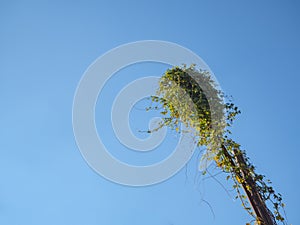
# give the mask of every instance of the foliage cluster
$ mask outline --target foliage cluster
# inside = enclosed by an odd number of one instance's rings
[[[153,109],[160,109],[163,119],[159,126],[155,129],[148,132],[153,132],[164,126],[167,126],[179,132],[187,132],[187,130],[181,130],[180,125],[182,124],[191,131],[196,138],[197,146],[206,146],[206,154],[201,160],[214,161],[218,168],[228,174],[226,179],[233,179],[233,187],[236,191],[236,198],[240,199],[243,207],[253,217],[256,224],[263,224],[262,219],[257,214],[252,205],[260,201],[263,204],[273,205],[273,212],[267,210],[275,225],[277,221],[286,224],[284,214],[284,206],[281,195],[274,190],[270,181],[265,178],[265,176],[257,173],[255,167],[250,161],[245,152],[238,143],[231,139],[231,127],[237,115],[241,113],[237,106],[230,100],[225,101],[224,99],[229,99],[224,96],[223,92],[218,89],[209,72],[197,69],[195,65],[188,66],[184,65],[180,67],[177,66],[167,70],[161,78],[157,95],[152,97],[152,101],[163,107],[149,107],[148,110]],[[252,199],[258,200],[253,202]]]

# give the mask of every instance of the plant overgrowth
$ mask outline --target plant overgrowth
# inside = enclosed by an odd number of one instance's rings
[[[152,96],[152,101],[163,107],[150,107],[146,110],[154,109],[159,110],[162,115],[163,119],[157,128],[148,132],[154,132],[164,126],[167,126],[179,132],[185,132],[180,129],[180,124],[184,124],[184,126],[193,130],[193,134],[197,137],[197,145],[206,147],[206,152],[205,157],[201,160],[213,161],[220,170],[227,174],[227,180],[232,179],[233,183],[233,187],[236,191],[236,198],[240,200],[244,208],[254,219],[254,223],[259,224],[276,224],[279,222],[286,224],[284,209],[284,205],[281,194],[277,193],[272,186],[270,180],[266,179],[264,175],[257,173],[255,167],[250,161],[245,152],[238,143],[231,139],[231,128],[237,115],[241,113],[239,109],[232,101],[225,97],[224,93],[217,88],[215,83],[208,72],[203,70],[197,69],[195,65],[188,66],[184,65],[180,67],[177,66],[167,70],[160,79],[159,88],[156,96]],[[271,210],[266,206],[270,206]]]

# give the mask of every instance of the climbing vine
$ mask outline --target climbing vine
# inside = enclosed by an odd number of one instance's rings
[[[244,208],[254,219],[254,224],[276,224],[279,222],[286,224],[284,209],[284,205],[281,194],[277,193],[272,186],[270,181],[263,175],[256,172],[256,168],[250,161],[245,152],[238,143],[231,139],[231,128],[235,119],[241,112],[235,104],[225,96],[223,92],[218,89],[209,72],[203,70],[197,69],[195,65],[188,66],[184,65],[180,67],[177,66],[167,70],[160,79],[159,87],[157,91],[156,96],[152,96],[152,101],[158,105],[149,107],[147,110],[159,110],[162,115],[162,122],[155,129],[147,132],[154,132],[163,127],[167,126],[178,132],[189,132],[194,135],[198,146],[206,146],[206,152],[205,157],[201,160],[213,161],[220,170],[227,174],[227,179],[233,179],[233,187],[236,191],[236,198],[240,200]],[[181,123],[185,126],[184,130],[180,127]],[[271,206],[271,210],[266,206]]]

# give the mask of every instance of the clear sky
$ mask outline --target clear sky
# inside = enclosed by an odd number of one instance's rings
[[[136,188],[119,185],[102,178],[87,165],[77,148],[72,129],[72,107],[75,90],[85,70],[98,57],[113,48],[129,42],[150,39],[170,41],[187,47],[203,58],[215,74],[223,90],[233,96],[242,113],[235,125],[234,132],[235,138],[247,152],[259,171],[272,180],[274,188],[283,195],[289,222],[300,225],[299,212],[299,124],[300,107],[299,103],[300,15],[300,5],[296,0],[284,1],[123,1],[30,1],[0,1],[0,8],[0,152],[0,224],[7,225],[109,225],[184,225],[213,224],[218,225],[245,224],[249,218],[231,192],[227,193],[216,180],[203,178],[197,171],[197,155],[192,159],[186,168],[167,181],[153,186]],[[128,75],[112,79],[102,94],[104,105],[99,99],[96,116],[98,132],[104,135],[105,143],[113,149],[119,149],[117,141],[112,137],[111,128],[105,118],[114,95],[130,80],[147,75],[161,75],[166,66],[148,64],[121,72]],[[141,119],[132,119],[134,129],[143,129],[148,122]],[[167,150],[157,151],[155,157],[145,160],[146,164],[167,154]],[[125,150],[114,153],[126,160],[131,160],[131,152],[126,155]],[[132,117],[143,118],[143,113],[137,105]],[[218,180],[229,188],[223,176],[217,176]]]

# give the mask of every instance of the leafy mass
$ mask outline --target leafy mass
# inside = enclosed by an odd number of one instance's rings
[[[238,143],[231,139],[231,128],[237,115],[241,113],[237,106],[225,96],[223,92],[218,89],[209,72],[196,68],[196,65],[187,66],[183,65],[174,67],[166,71],[161,78],[156,96],[152,96],[152,101],[160,106],[150,107],[146,110],[160,110],[163,120],[156,129],[147,132],[154,132],[163,127],[167,126],[178,132],[191,132],[195,138],[198,146],[204,146],[207,152],[201,160],[214,161],[216,166],[222,171],[227,174],[227,180],[232,179],[237,198],[241,201],[243,208],[254,218],[252,222],[256,224],[276,224],[279,222],[286,224],[284,205],[281,195],[275,191],[271,185],[271,181],[265,178],[265,176],[257,173],[255,167],[250,161],[245,152]],[[187,130],[180,130],[180,124],[184,124]],[[207,167],[203,172],[205,175]],[[273,210],[269,210],[268,206]]]

